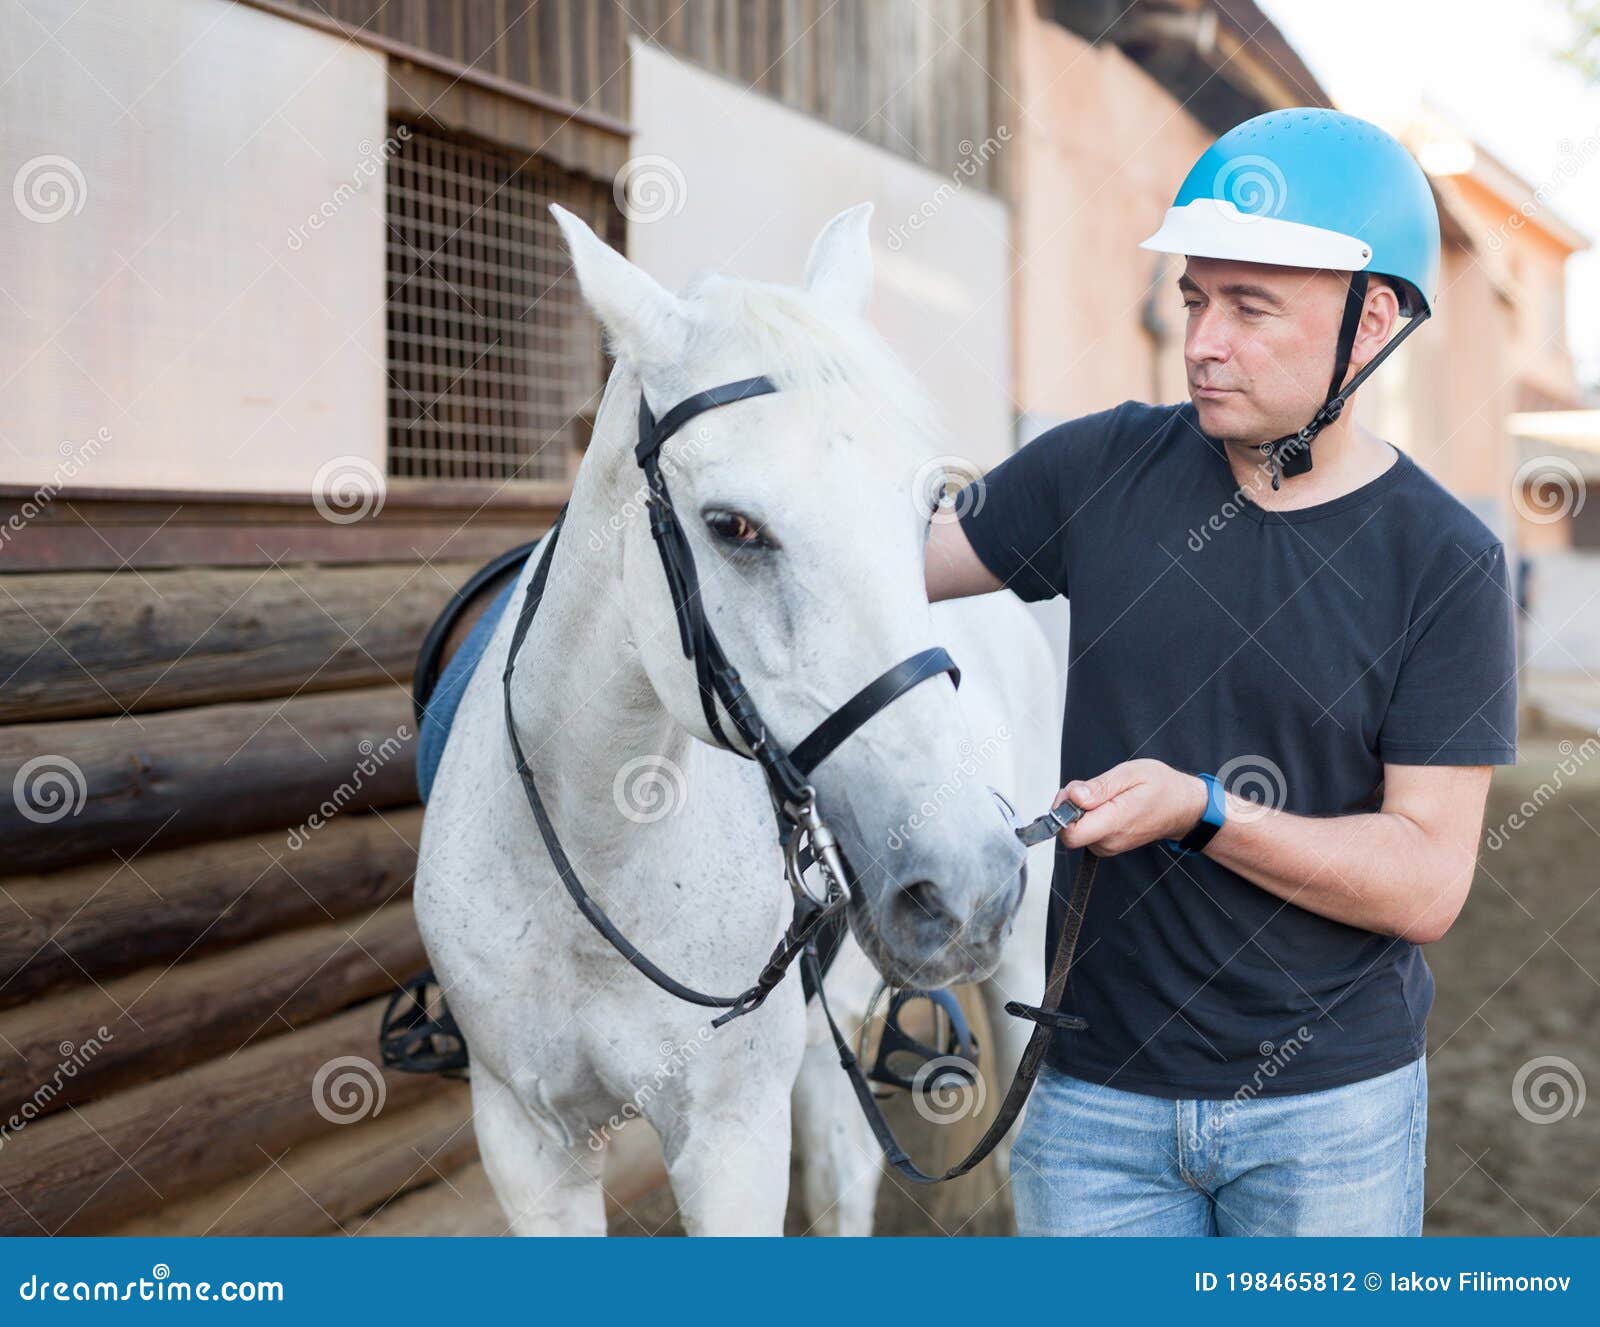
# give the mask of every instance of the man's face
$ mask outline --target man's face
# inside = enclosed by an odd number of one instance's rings
[[[1283,436],[1301,427],[1326,400],[1348,284],[1347,275],[1325,271],[1191,257],[1178,284],[1188,313],[1184,349],[1188,388],[1202,427],[1210,436],[1229,442],[1256,443]]]

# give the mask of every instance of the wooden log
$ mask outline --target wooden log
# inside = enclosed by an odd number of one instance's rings
[[[285,826],[304,826],[310,817],[331,821],[338,812],[410,804],[416,797],[410,698],[401,686],[388,686],[338,693],[210,706],[139,716],[0,727],[0,781],[16,795],[0,798],[0,873],[16,874],[58,869],[114,853],[129,858],[147,850]]]
[[[9,540],[3,558],[5,573],[176,568],[215,566],[270,568],[299,565],[472,562],[475,566],[547,529],[570,492],[570,483],[520,480],[514,483],[390,479],[383,511],[349,524],[333,524],[318,515],[308,493],[223,493],[200,490],[126,490],[74,487],[62,490],[40,511],[33,486],[0,483],[0,526],[16,515],[26,523],[26,536]]]
[[[344,1127],[363,1115],[363,1102],[377,1103],[377,1083],[382,1082],[382,1110],[395,1110],[438,1094],[441,1085],[435,1077],[380,1071],[376,1066],[378,1025],[384,1001],[377,998],[303,1030],[255,1044],[232,1057],[213,1061],[37,1122],[4,1136],[0,1152],[0,1234],[93,1234],[256,1169],[293,1145]],[[365,1097],[353,1089],[363,1080],[374,1090]]]
[[[422,816],[420,807],[382,814],[342,814],[310,836],[296,853],[287,850],[283,831],[142,855],[134,867],[115,859],[49,875],[16,878],[0,889],[0,1009],[61,987],[118,976],[147,965],[195,957],[268,934],[369,909],[409,892]]]
[[[439,1182],[399,1196],[368,1217],[351,1233],[364,1237],[499,1237],[510,1233],[481,1161],[474,1161],[449,1178],[449,1183]]]
[[[438,1096],[406,1111],[384,1111],[380,1116],[294,1146],[257,1169],[215,1189],[135,1218],[110,1233],[121,1236],[304,1236],[366,1233],[369,1213],[382,1210],[391,1200],[432,1184],[449,1194],[463,1168],[476,1163],[477,1147],[471,1123],[469,1089],[465,1083],[438,1080]],[[491,1193],[486,1208],[496,1227],[481,1233],[502,1234],[504,1223]]]
[[[409,678],[421,638],[450,595],[477,567],[473,562],[345,567],[299,566],[256,571],[200,568],[170,571],[17,575],[6,578],[0,610],[0,724],[99,716],[375,685]]]
[[[24,1006],[0,1015],[0,1043],[11,1051],[0,1085],[0,1118],[15,1115],[35,1119],[219,1055],[231,1055],[252,1042],[307,1023],[364,998],[388,992],[427,961],[408,898],[369,913],[278,935],[192,962],[145,970]]]

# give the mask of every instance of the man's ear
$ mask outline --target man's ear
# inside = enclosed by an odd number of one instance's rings
[[[804,285],[807,290],[841,312],[856,316],[864,314],[870,299],[873,280],[872,260],[868,227],[873,209],[872,203],[863,203],[838,214],[824,226],[814,242],[805,267]]]
[[[1373,277],[1369,281],[1362,314],[1351,350],[1350,365],[1352,373],[1363,367],[1383,348],[1394,332],[1399,319],[1399,297],[1391,282],[1381,277]]]
[[[558,204],[549,205],[566,241],[584,298],[604,327],[612,353],[644,380],[670,372],[683,358],[693,325],[684,303],[598,237],[584,221]]]

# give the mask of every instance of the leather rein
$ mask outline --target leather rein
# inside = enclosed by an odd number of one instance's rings
[[[798,958],[819,999],[842,1064],[888,1161],[914,1182],[930,1183],[956,1177],[977,1165],[1008,1131],[1026,1101],[1054,1030],[1083,1028],[1082,1021],[1060,1012],[1097,858],[1085,849],[1041,1007],[1008,1002],[1006,1012],[1034,1020],[1036,1025],[997,1117],[969,1156],[941,1176],[920,1172],[896,1141],[856,1057],[828,1007],[817,945],[818,932],[845,909],[854,892],[854,877],[818,807],[809,776],[832,752],[873,716],[923,682],[947,673],[959,687],[960,671],[943,647],[927,648],[890,667],[825,718],[791,750],[774,740],[738,673],[727,658],[704,611],[692,548],[672,503],[661,464],[661,448],[686,422],[707,411],[778,391],[771,379],[761,376],[720,385],[692,395],[655,419],[641,391],[636,459],[645,476],[650,527],[671,594],[683,654],[695,668],[702,710],[717,744],[759,764],[770,795],[794,903],[792,919],[754,983],[738,995],[709,995],[670,976],[627,938],[584,887],[563,848],[533,776],[516,727],[511,686],[517,660],[542,600],[567,509],[564,505],[548,535],[518,617],[502,677],[506,729],[518,776],[547,850],[563,884],[584,917],[632,965],[659,988],[688,1003],[725,1010],[711,1022],[716,1028],[759,1007]],[[823,872],[823,891],[815,893],[804,877],[813,864]],[[729,741],[718,705],[740,741]]]

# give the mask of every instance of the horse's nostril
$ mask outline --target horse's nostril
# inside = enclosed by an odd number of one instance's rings
[[[953,920],[938,885],[929,880],[916,880],[902,886],[897,893],[894,904],[912,922],[932,922],[948,926]]]

